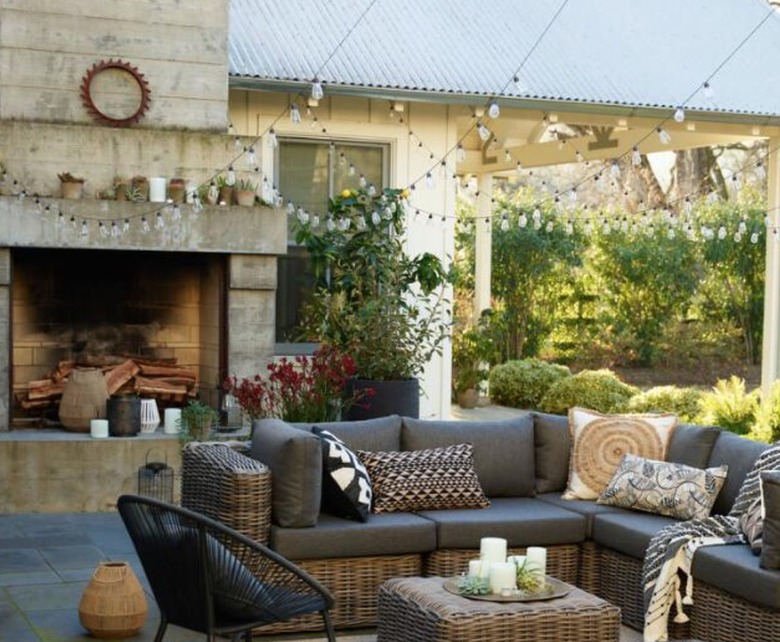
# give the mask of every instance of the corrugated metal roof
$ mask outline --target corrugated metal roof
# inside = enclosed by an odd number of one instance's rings
[[[719,66],[772,9],[762,0],[569,0],[538,46],[528,55],[563,0],[493,0],[487,3],[459,0],[230,0],[229,67],[233,81],[308,81],[317,76],[327,85],[419,91],[429,94],[493,96],[502,93],[509,97],[644,107],[673,107],[686,101],[687,109],[773,116],[780,116],[780,17],[774,13],[719,71]],[[707,99],[701,90],[689,97],[712,73],[713,100]],[[509,81],[527,56],[520,73],[524,87],[522,91]]]

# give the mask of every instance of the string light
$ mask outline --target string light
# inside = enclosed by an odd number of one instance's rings
[[[301,115],[300,110],[296,102],[293,102],[290,107],[290,120],[292,124],[299,124],[301,121]]]
[[[492,135],[489,129],[483,124],[479,123],[477,126],[478,135],[482,141],[488,141]]]
[[[500,115],[500,108],[497,102],[494,99],[489,105],[487,111],[488,116],[492,119],[497,119]]]
[[[702,86],[703,90],[704,97],[709,100],[712,100],[714,97],[714,91],[709,81],[705,81]]]
[[[316,101],[321,100],[324,96],[324,91],[321,82],[315,77],[312,82],[311,89],[311,98]]]
[[[634,146],[631,153],[631,161],[633,166],[637,166],[641,165],[642,161],[641,154],[638,147]]]
[[[671,143],[671,137],[667,131],[662,127],[656,127],[656,132],[658,136],[659,140],[662,144],[667,145]]]
[[[681,123],[685,120],[685,113],[682,107],[683,106],[678,106],[673,115],[674,122]]]

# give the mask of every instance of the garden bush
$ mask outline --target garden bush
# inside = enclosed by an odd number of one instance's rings
[[[500,405],[524,409],[535,409],[539,407],[539,403],[550,387],[562,378],[571,377],[571,373],[568,367],[550,363],[537,359],[513,360],[496,366],[490,371],[489,380],[491,401]]]
[[[550,387],[548,391],[541,400],[540,409],[546,412],[561,414],[567,413],[569,408],[577,406],[604,413],[625,411],[628,401],[635,395],[639,393],[638,389],[621,381],[613,372],[607,369],[600,370],[584,370],[570,377],[561,379]]]
[[[682,422],[693,423],[698,416],[700,411],[700,400],[704,392],[700,389],[689,387],[663,386],[657,386],[634,396],[630,399],[626,407],[626,411],[637,413],[660,412],[675,413]]]
[[[701,411],[695,423],[711,424],[742,435],[749,433],[754,425],[758,408],[758,392],[747,393],[744,380],[734,375],[726,380],[718,380],[712,390],[703,394],[700,403]]]
[[[776,441],[780,440],[780,381],[775,381],[772,386],[768,398],[762,398],[757,409],[755,423],[751,435],[755,439],[768,443],[772,443]]]

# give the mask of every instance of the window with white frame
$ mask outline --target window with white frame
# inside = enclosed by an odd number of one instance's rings
[[[287,200],[311,213],[319,213],[323,220],[328,208],[328,200],[346,189],[359,189],[362,176],[367,184],[373,184],[378,191],[387,185],[389,145],[367,143],[316,141],[295,139],[281,139],[279,143],[277,161],[277,187]],[[288,254],[278,258],[278,276],[276,298],[276,331],[277,353],[288,353],[296,351],[291,344],[305,343],[306,339],[300,331],[301,312],[312,289],[312,281],[306,250],[296,245],[291,220],[288,226]]]

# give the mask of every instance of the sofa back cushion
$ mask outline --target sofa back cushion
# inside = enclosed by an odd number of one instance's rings
[[[728,474],[724,485],[713,507],[712,514],[728,514],[738,494],[743,481],[758,457],[768,446],[760,442],[756,442],[727,431],[722,431],[713,448],[707,467],[716,467],[724,464],[728,466]]]
[[[672,435],[668,446],[666,458],[667,461],[682,464],[696,468],[703,469],[707,468],[713,448],[722,430],[713,426],[703,426],[688,424],[678,424]]]
[[[250,455],[270,467],[272,475],[272,519],[278,525],[288,527],[306,527],[315,525],[320,509],[322,489],[322,449],[320,438],[309,430],[297,428],[277,419],[262,419],[253,421],[253,435]]]
[[[562,492],[565,488],[568,480],[571,439],[568,420],[568,416],[533,412],[534,424],[535,457],[536,479],[536,492],[540,494],[552,492]]]
[[[533,418],[529,412],[507,420],[493,421],[443,421],[421,420],[404,417],[401,435],[401,450],[418,450],[443,447],[456,444],[469,443],[473,446],[475,467],[481,487],[488,497],[529,497],[535,494],[534,440],[534,429]]]
[[[402,419],[397,414],[378,418],[358,421],[320,422],[315,425],[320,428],[328,431],[343,441],[353,450],[382,451],[397,451],[401,449],[400,442]],[[295,423],[294,426],[311,430],[313,424]]]

